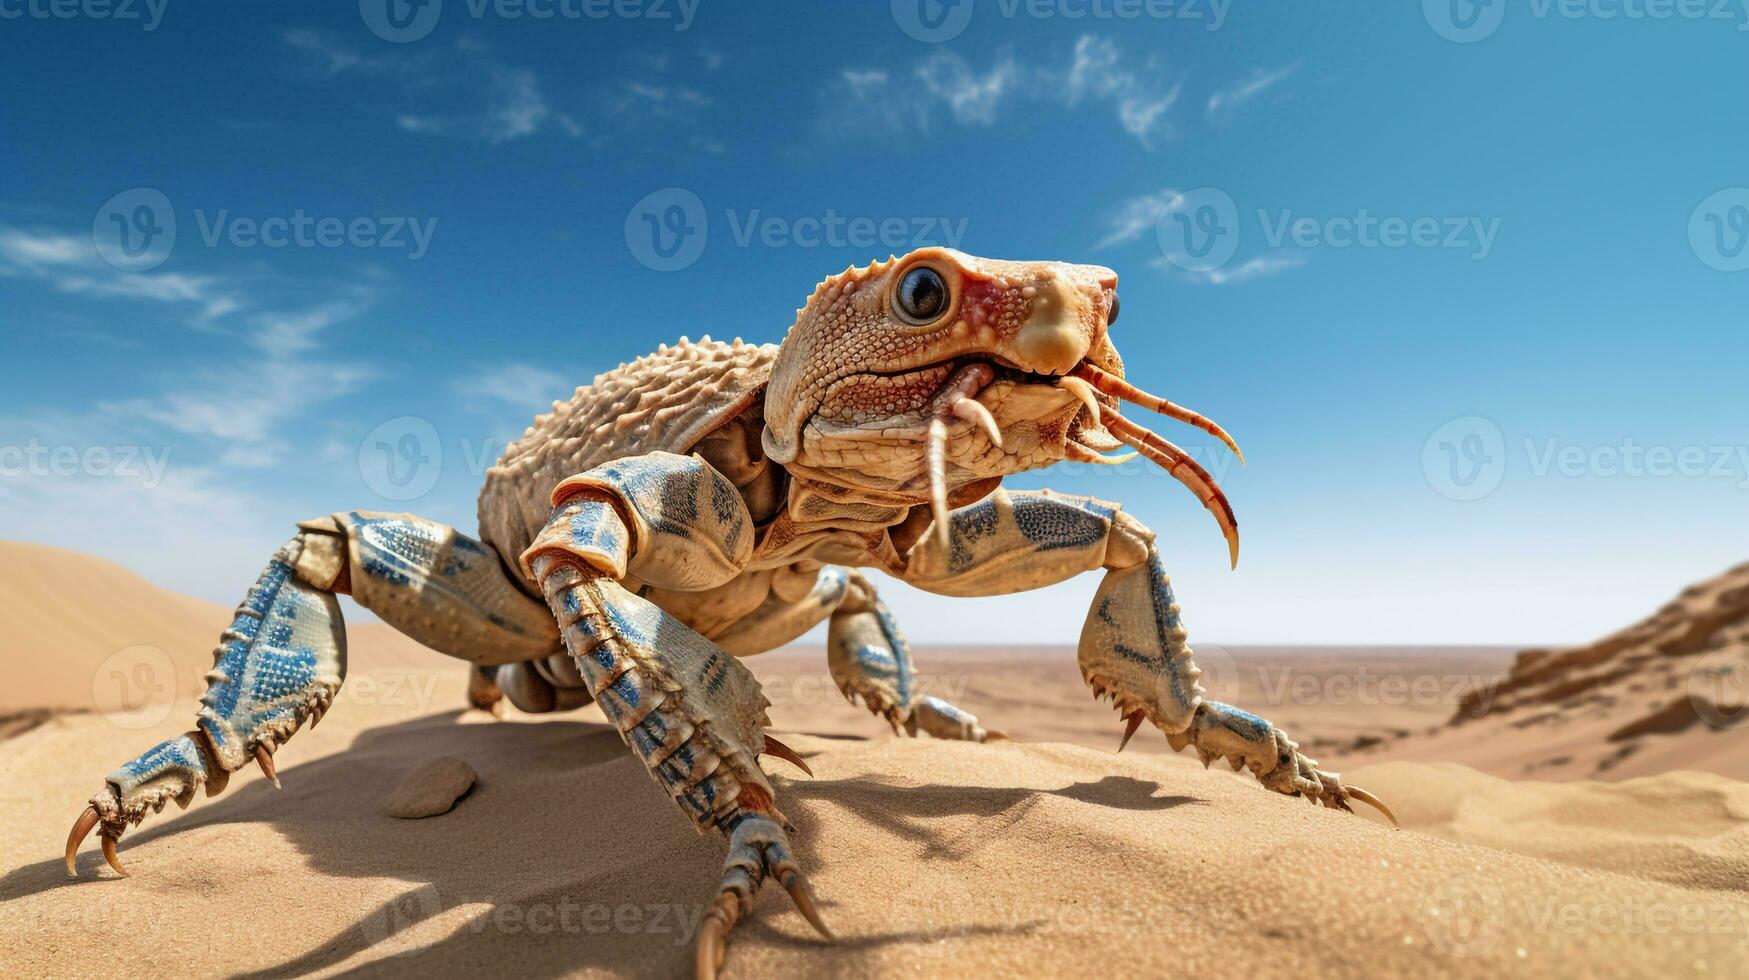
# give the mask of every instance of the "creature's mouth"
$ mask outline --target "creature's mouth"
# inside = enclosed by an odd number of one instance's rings
[[[1036,373],[988,354],[975,354],[888,376],[925,382],[937,376],[942,380],[924,404],[931,502],[938,528],[947,528],[946,452],[948,437],[946,420],[952,416],[980,427],[998,449],[1004,443],[998,421],[976,396],[999,382],[1050,387],[1069,392],[1080,404],[1069,424],[1064,443],[1065,459],[1111,466],[1139,455],[1158,465],[1193,492],[1215,518],[1228,543],[1230,562],[1236,567],[1239,543],[1236,518],[1226,496],[1209,472],[1180,447],[1118,413],[1120,402],[1127,402],[1192,425],[1220,439],[1243,462],[1243,453],[1223,428],[1201,414],[1144,391],[1084,358],[1065,374]],[[1134,454],[1113,459],[1102,452],[1125,444]]]

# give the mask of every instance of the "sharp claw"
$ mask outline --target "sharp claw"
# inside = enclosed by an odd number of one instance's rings
[[[65,863],[69,877],[77,877],[76,860],[77,851],[85,839],[96,826],[100,818],[95,806],[88,806],[76,821],[69,835],[65,853]]]
[[[117,838],[104,833],[101,837],[103,854],[107,863],[119,876],[126,877],[130,874],[121,863],[117,851]]]
[[[266,777],[273,783],[276,788],[283,788],[277,773],[271,752],[263,745],[258,743],[254,749],[254,757]]]
[[[1388,818],[1396,829],[1401,830],[1400,824],[1392,812],[1378,797],[1363,789],[1351,786],[1343,787],[1349,796],[1375,808]]]
[[[1126,746],[1128,742],[1138,729],[1145,717],[1145,712],[1139,709],[1126,716],[1127,724],[1118,748],[1117,752],[1121,753]]]
[[[806,880],[798,870],[789,869],[779,881],[791,897],[798,910],[809,923],[826,939],[835,941],[835,936],[825,924],[818,910],[814,895]]]
[[[732,905],[734,901],[733,896],[723,895],[707,912],[700,926],[695,958],[695,974],[698,980],[715,980],[725,956],[723,940],[732,926],[731,913],[725,906],[725,899]]]
[[[765,738],[765,747],[762,754],[770,755],[789,762],[811,777],[814,775],[805,760],[792,749],[767,734]]]

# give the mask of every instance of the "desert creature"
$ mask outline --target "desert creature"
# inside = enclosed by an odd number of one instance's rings
[[[728,859],[695,943],[698,974],[715,976],[727,936],[767,877],[784,887],[807,920],[829,937],[758,755],[806,763],[765,733],[767,700],[740,657],[775,648],[829,619],[829,669],[840,689],[903,732],[982,742],[995,736],[976,717],[941,699],[915,696],[911,651],[860,568],[877,568],[926,591],[955,596],[997,595],[1047,586],[1088,570],[1106,572],[1079,639],[1079,669],[1096,696],[1111,699],[1125,722],[1124,743],[1148,720],[1176,747],[1248,768],[1267,788],[1346,810],[1352,798],[1383,806],[1303,755],[1282,731],[1257,716],[1205,697],[1153,533],[1117,505],[1086,497],[1001,489],[1003,476],[1068,460],[1110,464],[1123,446],[1168,470],[1212,512],[1237,563],[1237,523],[1222,490],[1187,453],[1118,412],[1124,401],[1194,425],[1239,450],[1213,421],[1130,385],[1109,333],[1118,312],[1115,273],[1099,266],[986,260],[939,247],[832,275],[815,288],[780,345],[682,341],[604,374],[538,419],[489,471],[479,499],[480,540],[412,515],[346,511],[309,521],[273,557],[222,636],[194,731],[157,746],[112,773],[72,829],[65,856],[71,874],[80,842],[97,827],[109,865],[123,875],[115,844],[123,831],[172,800],[185,807],[203,785],[210,796],[252,760],[277,784],[273,753],[305,723],[319,721],[341,687],[347,658],[337,595],[347,594],[413,639],[474,665],[469,700],[490,710],[504,700],[534,713],[595,703],[689,818],[728,837]]]

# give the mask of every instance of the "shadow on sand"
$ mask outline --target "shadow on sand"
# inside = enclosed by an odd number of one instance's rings
[[[223,872],[177,835],[227,824],[267,824],[297,847],[314,873],[342,878],[400,880],[412,886],[390,901],[359,910],[356,921],[300,956],[247,976],[280,977],[331,968],[380,944],[399,954],[352,967],[348,975],[444,976],[483,971],[553,977],[585,968],[626,975],[689,973],[696,920],[715,892],[723,851],[716,837],[692,833],[610,727],[578,721],[459,725],[460,711],[365,730],[349,750],[283,770],[284,791],[240,772],[224,796],[198,802],[173,822],[161,815],[123,838],[123,859],[136,865],[134,879],[114,880],[89,844],[80,857],[81,879],[68,879],[58,855],[0,878],[0,905],[63,888],[89,889],[108,902],[130,887],[145,895],[169,887],[194,887]],[[949,865],[966,860],[1050,795],[1119,810],[1160,811],[1201,801],[1183,796],[1157,796],[1154,783],[1115,775],[1053,789],[932,785],[881,778],[814,779],[774,775],[782,808],[794,823],[797,855],[817,882],[832,862],[816,849],[822,819],[871,825],[917,845],[905,858]],[[480,784],[454,812],[433,820],[401,821],[382,815],[382,795],[412,766],[441,751],[463,756],[480,772]],[[753,915],[736,928],[735,945],[816,946],[823,943],[790,912],[779,889],[766,888]],[[920,927],[840,937],[834,949],[844,951],[943,938],[926,917],[899,915],[894,920]],[[974,816],[976,832],[943,833],[944,819]],[[140,887],[151,875],[188,880]],[[1021,921],[1000,930],[1022,934],[1037,924]],[[295,867],[278,855],[263,855],[263,863]],[[834,904],[821,895],[828,922]]]

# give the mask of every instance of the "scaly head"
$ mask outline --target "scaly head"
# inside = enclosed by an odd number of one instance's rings
[[[949,500],[965,488],[987,488],[1002,476],[1066,460],[1110,465],[1128,458],[1103,455],[1124,445],[1162,467],[1192,490],[1218,521],[1237,563],[1237,523],[1224,495],[1208,472],[1178,447],[1118,413],[1126,401],[1192,424],[1239,450],[1224,430],[1202,416],[1131,386],[1108,333],[1118,314],[1117,274],[1100,266],[981,259],[947,248],[930,247],[830,277],[818,285],[783,341],[766,395],[764,445],[771,459],[836,483],[927,499],[943,529]]]

